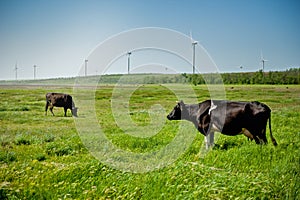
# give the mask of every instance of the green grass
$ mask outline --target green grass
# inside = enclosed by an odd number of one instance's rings
[[[173,163],[165,167],[146,173],[135,173],[120,171],[100,162],[89,153],[78,134],[74,120],[68,110],[68,117],[63,117],[64,113],[62,108],[54,108],[55,117],[48,113],[45,117],[45,94],[50,91],[58,92],[73,93],[72,87],[54,86],[45,86],[17,87],[1,86],[0,97],[0,199],[300,199],[300,123],[300,86],[278,86],[256,85],[252,86],[234,85],[225,86],[227,99],[234,100],[251,101],[256,100],[266,103],[272,110],[272,126],[273,134],[279,145],[275,148],[271,143],[261,146],[249,141],[243,135],[232,137],[220,135],[215,148],[203,157],[199,153],[203,138],[189,122],[184,122],[185,131],[195,134],[193,142],[184,153]],[[179,122],[167,121],[161,130],[151,137],[141,138],[125,134],[115,121],[112,115],[111,104],[113,85],[103,85],[96,90],[96,107],[97,119],[106,136],[119,148],[130,152],[143,153],[160,150],[170,143],[176,136],[179,126]],[[161,105],[165,110],[165,116],[173,108],[177,99],[174,93],[168,89],[169,85],[165,86],[157,85],[143,85],[134,91],[129,101],[129,114],[132,120],[138,127],[142,127],[146,134],[152,130],[146,128],[151,125],[151,115],[147,112],[155,104]],[[205,86],[193,86],[199,102],[210,97]],[[86,117],[85,107],[80,107],[78,111],[79,117]],[[187,94],[182,91],[188,100],[193,98]],[[89,89],[83,89],[83,98],[85,93]],[[268,129],[266,137],[270,140]],[[182,85],[174,85],[180,89]]]

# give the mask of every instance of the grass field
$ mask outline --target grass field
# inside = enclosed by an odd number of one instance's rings
[[[105,135],[115,145],[121,149],[132,152],[143,153],[162,149],[174,139],[179,126],[184,126],[185,131],[194,134],[194,139],[184,153],[174,162],[167,166],[145,173],[133,173],[115,169],[108,164],[104,164],[90,154],[78,134],[74,120],[68,110],[69,117],[63,117],[63,108],[54,108],[55,117],[48,113],[47,117],[44,112],[45,102],[45,94],[51,91],[56,92],[73,93],[72,87],[54,86],[7,86],[0,86],[0,199],[300,199],[300,85],[282,86],[254,85],[250,86],[236,85],[225,86],[227,100],[251,101],[256,100],[266,103],[272,110],[272,126],[273,134],[279,145],[275,148],[271,143],[261,146],[249,141],[243,135],[232,137],[220,135],[215,148],[203,157],[199,154],[203,139],[190,122],[182,122],[166,121],[162,129],[152,136],[144,138],[134,137],[124,133],[114,120],[111,108],[111,99],[114,85],[104,85],[98,88],[95,94],[97,119]],[[165,117],[174,106],[177,98],[166,86],[156,85],[143,85],[134,91],[129,102],[129,110],[131,118],[138,127],[149,127],[151,116],[147,111],[157,103],[163,107]],[[205,86],[193,86],[199,102],[210,97]],[[80,107],[78,111],[79,118],[85,116],[85,107]],[[145,134],[153,130],[144,128]],[[268,128],[266,138],[270,141]]]

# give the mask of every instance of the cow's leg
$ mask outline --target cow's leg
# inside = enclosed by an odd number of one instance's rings
[[[266,129],[262,129],[262,130],[260,138],[261,139],[263,144],[267,144],[266,131]]]
[[[250,132],[250,131],[245,128],[242,128],[242,132],[247,138],[248,136],[248,140],[251,139],[251,142],[254,138],[254,137]]]
[[[64,108],[64,115],[66,118],[67,109],[69,108],[65,107]]]
[[[266,129],[264,129],[258,130],[260,129],[256,130],[252,133],[255,133],[253,134],[255,142],[257,143],[255,144],[266,144],[267,142],[266,133]]]
[[[50,110],[53,116],[54,116],[53,110],[53,106],[54,105],[50,104]]]
[[[212,148],[214,145],[214,131],[210,131],[208,135],[205,136],[205,139],[206,149]]]
[[[205,141],[205,148],[208,149],[209,147],[208,143],[209,141],[208,135],[206,135],[204,139]]]
[[[49,102],[47,100],[46,102],[45,111],[45,115],[47,115],[48,105],[49,107]]]
[[[213,131],[209,134],[210,136],[210,146],[213,147],[214,145],[214,140],[215,132]]]
[[[256,135],[255,134],[254,139],[257,145],[258,144],[262,144],[263,142],[261,138],[259,136]]]

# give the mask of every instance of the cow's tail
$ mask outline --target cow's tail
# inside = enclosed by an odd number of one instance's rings
[[[272,134],[271,125],[271,115],[270,113],[269,120],[269,127],[270,135],[272,142],[274,146],[277,146],[277,143],[275,139]]]

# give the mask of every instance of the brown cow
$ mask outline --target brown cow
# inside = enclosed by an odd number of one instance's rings
[[[68,95],[69,94],[57,93],[47,93],[46,96],[46,100],[45,115],[47,115],[48,106],[50,106],[50,110],[53,116],[54,116],[53,109],[54,105],[56,107],[63,107],[64,109],[64,116],[66,116],[67,110],[68,109],[70,109],[72,113],[73,116],[77,117],[77,109],[78,109],[75,105],[72,99],[72,96]]]

